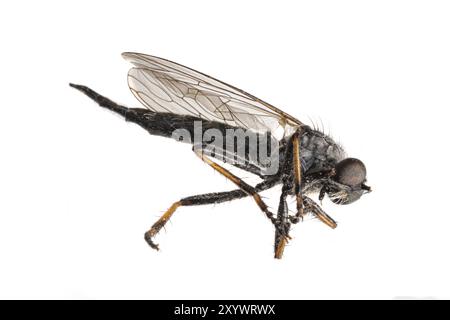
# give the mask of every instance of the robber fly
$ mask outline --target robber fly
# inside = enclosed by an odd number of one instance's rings
[[[313,200],[309,196],[316,193],[320,201],[327,195],[335,204],[350,204],[372,189],[366,185],[366,168],[362,161],[354,158],[347,158],[342,147],[322,132],[306,125],[294,117],[246,92],[207,75],[171,61],[153,56],[136,53],[122,53],[123,57],[134,65],[128,73],[128,85],[134,95],[145,108],[129,108],[116,103],[85,86],[69,84],[88,96],[101,106],[119,114],[128,121],[138,124],[153,135],[172,137],[175,131],[181,130],[194,135],[196,124],[200,124],[202,132],[213,128],[221,133],[233,129],[241,129],[253,132],[260,138],[262,134],[269,134],[269,139],[276,142],[277,153],[269,162],[278,161],[277,171],[267,172],[268,166],[256,158],[250,161],[247,156],[255,146],[246,146],[243,150],[245,161],[238,161],[230,164],[259,176],[263,180],[254,187],[248,184],[214,160],[215,157],[223,162],[223,152],[205,153],[205,142],[197,145],[191,140],[183,141],[193,143],[193,151],[201,160],[235,184],[239,188],[233,191],[209,193],[187,197],[173,203],[145,234],[145,239],[152,248],[158,250],[158,246],[153,239],[164,226],[179,207],[220,203],[250,196],[275,227],[274,257],[281,259],[286,244],[290,238],[289,234],[291,225],[300,222],[306,214],[311,214],[330,227],[336,229],[337,223]],[[272,213],[261,197],[259,193],[280,184],[282,188],[277,213]],[[288,208],[287,199],[290,195],[296,198],[296,207],[292,214]],[[232,157],[237,151],[237,147],[231,150]]]

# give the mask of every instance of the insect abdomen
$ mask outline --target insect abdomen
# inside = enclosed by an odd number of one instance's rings
[[[126,120],[138,124],[151,134],[154,135],[166,137],[173,137],[175,131],[180,130],[185,130],[191,137],[190,141],[183,141],[193,143],[194,139],[194,136],[200,134],[200,139],[206,130],[213,128],[219,130],[225,135],[226,129],[232,127],[228,127],[223,124],[215,122],[203,120],[192,116],[183,115],[179,115],[171,113],[159,113],[140,108],[127,109],[128,110],[125,116]]]

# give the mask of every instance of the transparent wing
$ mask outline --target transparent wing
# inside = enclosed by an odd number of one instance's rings
[[[275,137],[280,138],[293,132],[295,128],[303,125],[300,121],[269,104],[239,89],[197,71],[173,62],[157,57],[136,53],[123,53],[122,55],[126,60],[131,62],[134,66],[128,73],[128,84],[133,94],[144,106],[153,111],[195,116],[205,120],[222,122],[228,125],[249,129],[259,132],[271,132]]]

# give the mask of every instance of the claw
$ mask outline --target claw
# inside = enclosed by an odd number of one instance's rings
[[[290,216],[289,218],[291,222],[291,223],[296,224],[302,220],[303,222],[303,217],[300,217],[300,218],[296,216]]]
[[[300,222],[301,220],[303,223],[304,217],[306,214],[306,209],[305,211],[303,207],[299,210],[295,216],[289,216],[289,219],[291,223],[296,224]]]
[[[147,232],[146,232],[144,237],[146,242],[147,242],[150,247],[158,251],[159,251],[159,245],[153,242],[152,237],[152,233],[153,232],[149,231]]]
[[[305,214],[305,213],[302,209],[302,213],[299,214],[298,218],[303,222]]]

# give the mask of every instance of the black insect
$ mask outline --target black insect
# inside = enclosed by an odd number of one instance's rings
[[[348,204],[357,200],[365,193],[371,190],[366,184],[366,168],[360,160],[346,157],[343,149],[327,135],[304,124],[288,114],[246,92],[199,72],[168,60],[138,53],[124,53],[123,57],[135,66],[128,72],[128,83],[132,92],[145,108],[128,108],[114,102],[85,86],[69,84],[84,93],[100,105],[121,115],[128,121],[136,123],[153,135],[181,138],[173,133],[183,132],[195,137],[196,131],[200,126],[202,138],[211,129],[215,129],[215,138],[209,141],[186,139],[182,140],[194,144],[194,151],[203,161],[237,185],[239,189],[233,191],[209,193],[184,198],[172,204],[159,220],[145,234],[145,239],[152,248],[159,249],[152,240],[180,206],[189,206],[219,203],[251,196],[275,227],[275,258],[281,258],[286,244],[290,238],[289,233],[292,224],[299,223],[308,212],[333,229],[337,226],[336,222],[322,210],[320,206],[308,196],[317,192],[321,201],[326,194],[336,204]],[[216,144],[212,153],[208,148],[209,143],[220,134],[225,135],[234,129],[253,133],[257,140],[247,140],[243,148],[229,145],[229,141]],[[216,158],[257,175],[261,178],[262,182],[253,187],[210,158]],[[279,184],[283,185],[277,213],[273,214],[258,194]],[[266,149],[273,151],[269,160],[254,155],[256,151],[263,149],[259,145],[266,139],[272,143]],[[296,214],[289,214],[287,196],[294,196],[296,200]],[[269,170],[277,162],[276,170]]]

